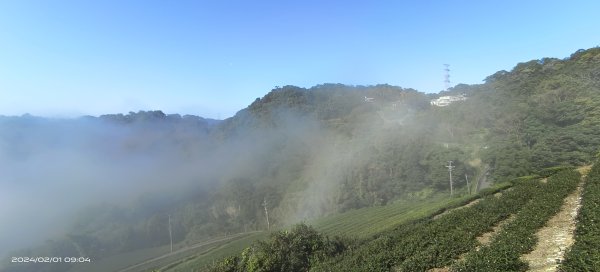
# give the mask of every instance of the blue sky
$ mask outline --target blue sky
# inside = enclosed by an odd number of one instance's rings
[[[341,83],[355,85],[371,85],[386,83],[427,92],[437,92],[443,89],[443,63],[450,63],[452,83],[481,83],[485,77],[499,70],[509,70],[519,62],[546,57],[565,58],[578,49],[600,46],[600,1],[285,1],[107,1],[50,1],[0,0],[0,115],[20,115],[25,113],[54,117],[67,117],[159,109],[167,113],[193,114],[213,118],[227,118],[276,86],[293,85],[308,87],[323,83]]]

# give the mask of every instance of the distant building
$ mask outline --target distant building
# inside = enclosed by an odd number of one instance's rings
[[[374,98],[368,97],[365,96],[364,99],[365,102],[373,102],[374,100]]]
[[[452,103],[459,101],[463,101],[467,99],[467,98],[464,93],[460,95],[454,96],[442,96],[436,99],[431,100],[430,103],[430,104],[435,106],[442,107],[450,105]]]

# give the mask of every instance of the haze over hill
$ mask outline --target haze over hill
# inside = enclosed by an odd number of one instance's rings
[[[600,48],[579,51],[563,60],[549,58],[520,63],[511,72],[501,71],[488,77],[485,84],[455,86],[447,95],[464,94],[468,99],[443,107],[430,106],[430,100],[438,96],[388,85],[356,86],[325,84],[307,89],[291,86],[275,89],[229,119],[217,121],[191,116],[167,115],[159,111],[67,119],[48,119],[29,116],[0,118],[0,162],[3,178],[1,221],[0,242],[4,254],[31,255],[81,254],[97,259],[131,250],[169,243],[167,216],[171,216],[175,242],[200,240],[223,234],[266,229],[263,202],[268,203],[271,227],[280,227],[302,220],[368,206],[384,205],[398,199],[424,198],[435,192],[448,191],[446,161],[454,160],[456,177],[471,176],[475,181],[489,165],[494,180],[526,175],[535,169],[563,164],[579,165],[589,162],[600,144],[600,95]],[[456,191],[464,190],[464,180],[458,177],[454,184]],[[31,250],[13,252],[29,245]]]
[[[520,63],[511,72],[501,71],[490,76],[481,85],[459,85],[440,95],[464,95],[468,98],[441,108],[431,105],[430,100],[439,96],[388,85],[356,86],[325,84],[306,89],[288,85],[274,90],[223,122],[192,116],[167,115],[159,111],[143,111],[126,115],[109,115],[71,119],[51,119],[28,116],[0,118],[0,164],[3,172],[0,218],[0,253],[15,255],[84,255],[98,260],[116,254],[169,243],[169,215],[175,241],[197,241],[220,235],[267,228],[263,204],[267,202],[271,227],[282,227],[298,221],[370,206],[386,205],[399,199],[423,199],[435,193],[448,191],[446,161],[453,160],[456,170],[455,191],[465,190],[464,176],[479,177],[489,165],[492,180],[501,180],[529,174],[536,169],[564,164],[581,165],[591,161],[600,143],[600,48],[577,51],[567,59],[547,58]],[[65,270],[70,264],[61,264],[48,269]]]

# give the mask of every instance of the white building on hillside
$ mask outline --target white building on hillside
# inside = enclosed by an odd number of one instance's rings
[[[454,96],[442,96],[436,99],[431,100],[430,103],[432,105],[440,107],[446,106],[452,103],[459,101],[463,101],[467,99],[467,98],[464,93],[460,95]]]

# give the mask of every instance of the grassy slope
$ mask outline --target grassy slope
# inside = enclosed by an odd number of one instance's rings
[[[463,196],[450,198],[449,196],[439,194],[424,200],[402,201],[383,206],[359,209],[340,214],[327,217],[307,223],[314,226],[318,230],[330,236],[339,235],[343,235],[355,238],[365,238],[391,229],[400,224],[410,221],[433,216],[453,207],[459,206],[479,196]],[[261,235],[253,235],[210,250],[194,257],[191,257],[163,267],[160,271],[167,271],[171,272],[180,271],[190,271],[204,267],[227,256],[236,255],[240,253],[242,249],[248,246],[256,240],[265,238],[267,234],[261,233]],[[498,190],[506,188],[507,184],[502,184],[497,187]]]
[[[354,210],[348,212],[319,219],[307,223],[314,226],[318,230],[330,236],[341,235],[357,238],[365,238],[391,229],[400,224],[410,221],[433,216],[453,207],[462,205],[479,196],[460,196],[451,198],[443,194],[438,194],[425,199],[419,199],[400,201],[384,206],[372,207]],[[241,235],[227,240],[211,242],[211,240],[205,241],[209,244],[187,251],[162,258],[126,271],[150,271],[155,268],[161,271],[189,271],[203,267],[228,256],[236,255],[257,240],[265,239],[268,235],[264,232]],[[132,265],[141,263],[147,260],[161,256],[169,252],[169,246],[157,247],[130,252],[87,264],[81,264],[74,267],[70,272],[87,271],[91,272],[98,271],[119,271]],[[181,249],[184,245],[175,245],[175,250]],[[499,186],[507,186],[505,183]]]
[[[443,195],[437,195],[426,200],[403,201],[384,206],[359,209],[340,214],[327,217],[308,223],[320,231],[330,236],[339,235],[344,235],[359,238],[365,238],[371,235],[376,234],[394,227],[401,223],[425,217],[434,213],[447,206],[464,201],[467,197],[450,198]]]
[[[402,201],[383,206],[359,209],[309,222],[313,226],[328,235],[344,235],[364,238],[382,231],[390,229],[399,224],[431,215],[445,207],[465,201],[466,197],[449,198],[443,195],[437,195],[425,200]],[[212,243],[183,253],[170,256],[152,262],[126,271],[146,271],[160,268],[161,271],[189,271],[193,268],[204,267],[227,256],[236,255],[255,241],[267,238],[267,233],[253,233],[233,238],[229,240]],[[100,271],[120,271],[134,264],[138,264],[163,255],[169,252],[169,245],[150,248],[129,252],[90,263],[79,264],[73,267],[69,272],[87,271],[91,272]],[[175,250],[183,246],[175,245]]]
[[[69,272],[90,272],[121,271],[135,264],[139,264],[151,259],[163,256],[164,257],[147,264],[125,271],[145,271],[150,268],[165,265],[193,256],[201,255],[207,252],[211,252],[216,249],[221,248],[225,245],[234,244],[238,241],[248,240],[252,241],[262,238],[266,234],[258,233],[249,233],[236,236],[232,236],[230,240],[226,237],[219,237],[201,242],[197,244],[188,250],[183,251],[184,247],[183,244],[174,245],[174,255],[164,256],[170,252],[170,246],[168,245],[138,250],[113,256],[97,261],[92,260],[92,262],[79,264],[70,269]],[[180,249],[182,251],[177,253]]]
[[[199,267],[204,267],[215,262],[217,262],[226,257],[239,254],[243,249],[251,245],[255,241],[264,239],[268,237],[267,233],[257,233],[246,237],[230,241],[229,243],[225,243],[201,253],[187,258],[178,260],[166,265],[160,266],[160,271],[164,272],[169,271],[169,272],[184,271],[198,271]]]

